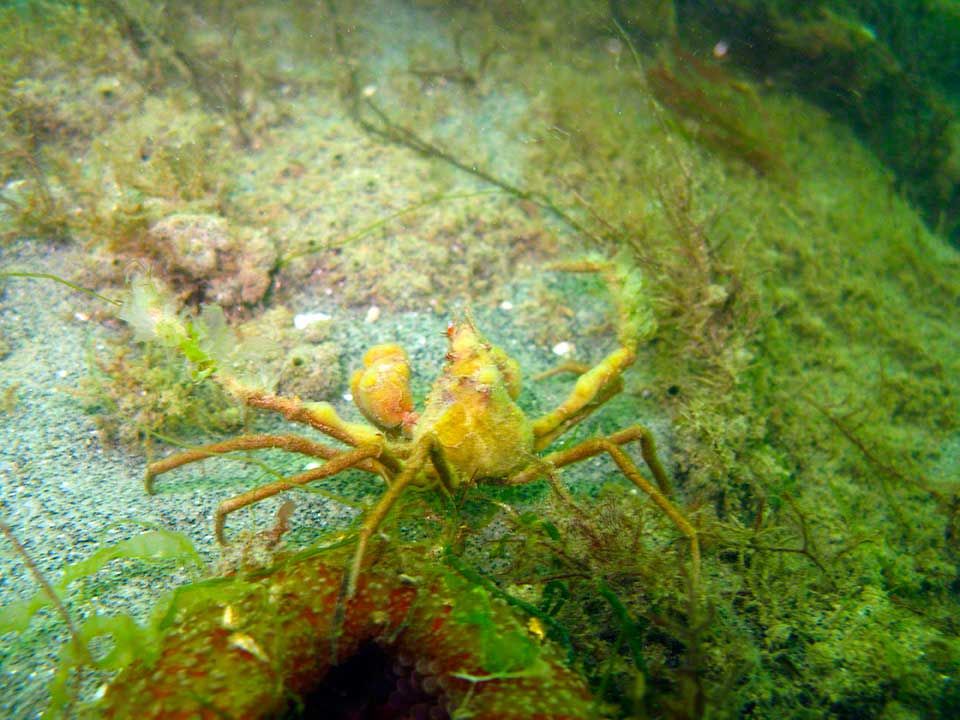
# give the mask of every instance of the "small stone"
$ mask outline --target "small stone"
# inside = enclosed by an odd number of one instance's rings
[[[331,320],[331,316],[322,312],[315,312],[313,313],[304,313],[298,314],[293,318],[294,326],[297,330],[303,330],[316,323]]]
[[[575,351],[575,347],[573,343],[566,341],[562,341],[553,346],[552,351],[554,354],[559,356],[564,357],[571,355]]]

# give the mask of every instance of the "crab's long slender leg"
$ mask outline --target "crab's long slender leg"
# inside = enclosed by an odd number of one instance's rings
[[[447,474],[453,470],[443,456],[434,436],[427,434],[419,440],[406,460],[402,471],[394,480],[372,510],[368,512],[358,533],[357,546],[351,563],[344,575],[340,588],[331,636],[331,656],[336,658],[338,638],[345,616],[347,605],[356,592],[357,581],[369,541],[407,487],[415,480],[426,465],[432,462],[436,467],[440,481],[446,484],[452,479]]]
[[[620,347],[608,355],[598,364],[580,375],[568,397],[552,411],[533,421],[533,429],[535,437],[535,449],[540,450],[549,445],[554,438],[570,426],[584,417],[595,407],[618,391],[621,374],[634,362],[636,355],[633,349],[626,347]]]
[[[621,346],[579,377],[569,396],[555,410],[534,421],[535,450],[545,449],[555,437],[580,420],[618,391],[622,373],[635,361],[637,348],[642,340],[652,335],[656,328],[656,323],[636,260],[629,251],[624,250],[610,261],[587,260],[555,264],[555,269],[571,272],[599,273],[604,279],[612,295],[617,312],[617,336]]]
[[[669,478],[659,458],[654,437],[648,429],[641,425],[634,425],[608,435],[605,439],[617,445],[621,445],[638,440],[640,441],[642,457],[653,475],[659,489],[665,496],[671,496],[673,492]],[[507,479],[504,484],[513,485],[524,484],[548,473],[550,469],[565,466],[599,453],[600,451],[585,456],[581,455],[580,445],[568,449],[548,454],[541,458],[539,463],[532,464],[526,469]]]
[[[356,589],[356,582],[369,541],[403,492],[416,478],[431,459],[435,442],[431,435],[424,437],[417,443],[403,468],[374,507],[366,515],[358,533],[357,543],[352,563],[345,576],[341,593],[342,598],[347,600],[352,597]]]
[[[219,379],[224,388],[249,407],[268,410],[279,413],[288,420],[309,426],[348,445],[356,447],[378,442],[381,436],[380,432],[366,424],[350,422],[340,417],[331,404],[324,402],[305,403],[299,397],[285,397],[251,388],[228,375]]]
[[[621,391],[623,386],[622,380],[619,374],[604,386],[600,387],[594,396],[580,408],[573,410],[563,418],[558,418],[555,426],[547,432],[542,430],[544,434],[536,435],[537,431],[535,427],[535,449],[541,450],[549,446],[558,437],[575,425],[581,422],[610,399]],[[555,369],[559,372],[567,371],[569,368],[562,367]],[[588,372],[590,368],[577,370],[581,374]],[[547,375],[547,373],[543,373],[540,377]]]
[[[270,497],[297,486],[335,475],[351,467],[360,467],[378,457],[383,450],[379,445],[369,445],[362,447],[343,451],[321,466],[253,489],[247,492],[224,501],[218,506],[215,516],[215,534],[218,542],[224,545],[224,527],[226,516],[232,512]],[[388,491],[392,490],[395,481]]]
[[[669,485],[666,474],[657,456],[652,436],[643,426],[634,426],[605,437],[586,440],[569,449],[555,452],[543,457],[540,462],[506,480],[506,484],[514,485],[528,482],[557,468],[572,464],[603,453],[609,454],[621,471],[633,484],[646,493],[688,539],[691,547],[691,568],[694,587],[699,584],[701,561],[701,555],[698,531],[687,518],[668,497]],[[657,486],[643,476],[630,456],[622,449],[621,444],[640,438],[642,452],[645,462],[655,477]]]
[[[274,435],[269,433],[243,436],[191,449],[171,455],[148,465],[144,481],[147,494],[153,494],[153,481],[158,476],[190,463],[233,452],[263,449],[278,449],[318,458],[329,460],[344,452],[339,449],[325,445],[297,435],[290,434]],[[386,477],[389,474],[383,464],[372,458],[357,464],[360,469]]]

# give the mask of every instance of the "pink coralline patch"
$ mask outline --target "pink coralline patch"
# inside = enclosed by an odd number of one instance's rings
[[[96,711],[103,718],[265,718],[282,716],[300,700],[308,704],[319,685],[342,681],[342,669],[373,650],[388,660],[379,682],[388,686],[387,698],[362,714],[322,704],[323,717],[434,718],[441,720],[463,713],[476,720],[572,720],[604,717],[580,676],[567,667],[559,649],[528,634],[522,622],[507,605],[443,569],[405,566],[403,574],[396,568],[373,567],[360,576],[356,593],[347,606],[334,658],[331,645],[338,592],[343,575],[343,555],[324,555],[288,565],[254,580],[238,580],[225,585],[222,600],[208,595],[192,602],[189,588],[165,635],[159,660],[131,665],[114,680]],[[505,656],[501,638],[514,638],[521,651],[517,657]]]

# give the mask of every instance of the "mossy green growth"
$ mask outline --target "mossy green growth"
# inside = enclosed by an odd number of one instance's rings
[[[61,648],[58,670],[49,685],[50,703],[43,717],[59,717],[73,702],[70,682],[76,671],[84,665],[103,672],[118,671],[135,660],[151,661],[158,649],[158,625],[154,620],[141,625],[131,614],[121,611],[103,615],[91,607],[76,628],[76,635]],[[137,561],[154,564],[202,567],[202,560],[190,540],[181,533],[160,529],[153,529],[101,548],[85,559],[65,565],[61,578],[51,589],[62,599],[72,583],[93,577],[116,561]],[[21,633],[26,631],[36,613],[54,602],[44,589],[29,597],[0,608],[0,635],[12,632]],[[105,637],[110,641],[107,650],[93,650],[94,643],[101,648]],[[154,610],[158,617],[163,613]]]
[[[0,207],[0,237],[39,236],[64,240],[75,236],[87,218],[73,209],[87,198],[72,182],[81,173],[79,160],[90,140],[117,118],[126,114],[140,89],[135,77],[141,66],[132,56],[115,24],[103,23],[88,3],[33,2],[9,4],[0,9],[0,148]]]
[[[93,415],[104,440],[132,446],[150,442],[151,436],[183,437],[201,430],[210,433],[235,431],[243,421],[243,413],[220,387],[211,383],[197,383],[195,370],[183,358],[156,344],[145,344],[141,347],[121,345],[108,357],[90,357],[91,376],[82,384],[80,395],[85,411]]]
[[[143,341],[154,341],[165,347],[178,350],[192,365],[195,379],[202,380],[214,373],[218,366],[218,360],[225,357],[232,345],[232,332],[227,325],[222,309],[218,306],[208,305],[203,307],[200,316],[195,318],[178,311],[172,296],[157,279],[146,277],[134,279],[131,285],[130,292],[120,312],[120,316],[133,330],[137,339]]]
[[[475,630],[479,637],[483,667],[489,679],[535,673],[538,648],[536,641],[531,635],[515,627],[504,628],[494,611],[490,594],[479,586],[465,591],[462,587],[452,614],[453,620]],[[462,579],[448,578],[447,583],[464,584]]]
[[[104,439],[130,445],[150,442],[152,436],[180,436],[200,429],[206,432],[234,431],[241,422],[243,414],[225,391],[216,384],[204,382],[233,351],[234,336],[219,307],[205,307],[197,318],[179,308],[173,296],[160,281],[150,277],[133,279],[120,304],[119,317],[127,321],[139,343],[130,343],[130,333],[124,333],[107,355],[90,353],[90,376],[83,384],[80,395],[86,411],[95,416]]]

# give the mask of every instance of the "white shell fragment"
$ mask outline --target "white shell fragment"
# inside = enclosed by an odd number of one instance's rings
[[[225,607],[221,623],[224,628],[229,629],[234,629],[236,625],[236,614],[232,607],[228,605]]]
[[[269,662],[269,658],[257,643],[250,635],[244,633],[234,632],[228,639],[229,646],[247,653],[265,663]]]
[[[552,351],[555,355],[562,357],[566,357],[574,353],[575,349],[575,345],[573,343],[566,341],[562,341],[553,346]]]
[[[316,312],[314,313],[305,313],[299,314],[294,317],[294,327],[298,330],[303,330],[315,323],[332,319],[332,316],[321,312]]]

